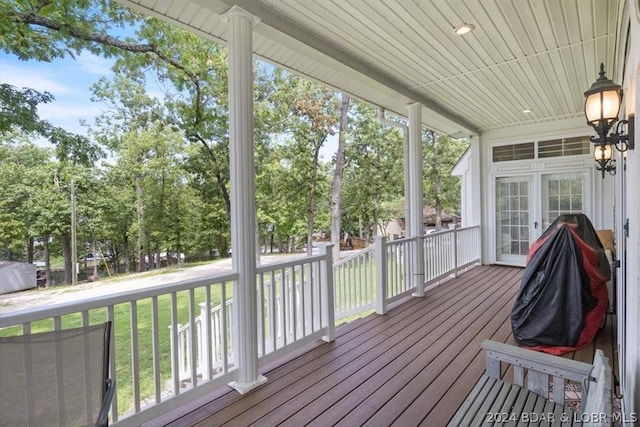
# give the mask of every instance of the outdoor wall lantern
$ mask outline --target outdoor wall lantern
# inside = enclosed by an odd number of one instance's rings
[[[605,76],[604,64],[601,63],[599,77],[585,93],[585,114],[588,124],[594,128],[598,135],[590,137],[590,141],[595,144],[594,158],[598,164],[597,170],[601,171],[603,179],[606,171],[614,176],[616,170],[615,161],[613,157],[613,146],[622,153],[630,149],[634,149],[633,135],[634,131],[634,116],[630,115],[627,120],[618,121],[622,100],[622,91],[621,86],[616,84]],[[608,136],[608,132],[615,126],[614,132]]]

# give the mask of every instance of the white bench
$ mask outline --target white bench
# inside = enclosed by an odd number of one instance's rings
[[[540,423],[546,425],[604,427],[613,426],[613,385],[612,372],[608,360],[600,349],[595,352],[593,364],[589,364],[492,341],[483,341],[482,346],[486,351],[486,373],[481,377],[449,423],[451,427],[494,425],[536,425]],[[575,412],[564,405],[565,384],[569,380],[583,385],[581,412]],[[502,377],[502,361],[513,366],[513,383],[503,382]],[[550,392],[550,379],[553,386],[553,396]]]

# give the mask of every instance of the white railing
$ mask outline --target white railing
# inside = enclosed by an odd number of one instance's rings
[[[374,244],[357,253],[335,263],[334,269],[336,320],[362,313],[372,309],[381,314],[385,312],[388,305],[415,293],[416,287],[408,273],[415,270],[417,244],[422,244],[422,258],[425,289],[450,276],[455,276],[459,270],[478,262],[480,258],[480,226],[474,226],[459,229],[445,230],[417,238],[406,238],[389,241],[382,237],[377,237]]]
[[[100,323],[109,320],[113,321],[111,367],[111,376],[117,384],[111,417],[112,424],[137,425],[232,381],[236,367],[234,361],[232,288],[237,279],[236,273],[224,276],[208,277],[113,295],[75,301],[51,307],[27,310],[0,315],[0,328],[17,328],[1,332],[14,335]],[[257,285],[258,303],[259,361],[262,365],[317,338],[332,339],[334,326],[332,281],[330,252],[320,255],[257,268]]]
[[[112,376],[117,384],[111,419],[112,424],[131,425],[141,424],[231,381],[237,369],[234,363],[233,320],[233,287],[237,281],[237,273],[221,276],[210,276],[106,296],[99,296],[43,308],[32,309],[0,315],[0,333],[14,335],[100,323],[110,319],[113,323],[111,364]],[[388,242],[381,237],[371,246],[333,265],[328,247],[321,248],[321,254],[257,268],[257,305],[258,356],[261,366],[318,338],[332,340],[335,320],[376,308],[377,313],[384,313],[389,303],[416,292],[409,273],[413,271],[418,245],[423,247],[424,287],[428,286],[479,260],[479,226],[455,230],[448,230],[419,238],[404,239]]]
[[[313,340],[329,336],[332,337],[335,326],[334,313],[333,279],[330,246],[322,245],[320,249],[321,255],[305,257],[272,266],[261,266],[257,268],[258,326],[258,350],[261,366],[276,359],[282,355]]]
[[[457,230],[445,230],[436,233],[425,235],[422,240],[425,271],[425,283],[431,283],[437,281],[455,272],[456,270],[456,252],[457,248],[455,236]]]
[[[192,344],[192,324],[188,323],[184,325],[179,324],[177,330],[177,344],[171,339],[172,353],[175,345],[178,353],[177,362],[177,372],[181,381],[188,382],[192,374],[192,362],[194,358],[192,352],[196,351],[195,357],[196,363],[195,369],[199,377],[205,372],[210,372],[214,375],[220,373],[224,366],[230,365],[228,361],[233,361],[233,350],[231,344],[231,338],[229,328],[225,326],[232,324],[232,299],[227,299],[225,306],[219,304],[209,310],[209,319],[207,319],[207,304],[203,302],[199,303],[200,313],[195,319],[195,331],[196,341]],[[170,331],[172,326],[168,326]],[[206,350],[210,348],[210,353]]]
[[[375,307],[376,298],[375,285],[376,275],[374,255],[374,246],[368,246],[368,247],[339,261],[334,264],[334,278],[335,316],[337,320],[362,313]]]
[[[456,258],[457,262],[456,265],[457,269],[460,269],[476,263],[480,261],[480,251],[481,243],[480,226],[475,226],[473,227],[468,227],[455,230],[456,242]]]
[[[14,335],[61,329],[112,321],[112,341],[110,358],[111,376],[116,382],[116,393],[112,406],[111,423],[137,424],[155,417],[191,399],[194,395],[185,396],[183,380],[187,379],[192,388],[197,388],[200,395],[228,383],[233,377],[233,359],[224,352],[220,360],[211,344],[203,346],[201,351],[196,350],[197,329],[179,324],[196,325],[196,318],[199,304],[207,311],[224,301],[229,301],[231,286],[237,278],[236,274],[210,276],[110,295],[86,298],[52,306],[25,310],[0,315],[0,327],[3,333]],[[221,335],[221,349],[230,347],[230,322],[222,322],[219,330],[228,332]],[[197,371],[196,358],[209,362],[210,369]],[[199,327],[212,330],[215,322],[206,321]],[[180,345],[176,345],[179,333],[187,337]]]

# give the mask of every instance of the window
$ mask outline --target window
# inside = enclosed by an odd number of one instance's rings
[[[590,146],[588,138],[584,137],[578,137],[576,138],[571,138],[541,141],[538,144],[538,158],[560,157],[576,155],[590,154]]]
[[[588,137],[575,137],[541,141],[537,143],[532,142],[495,146],[492,148],[493,162],[502,162],[518,160],[526,160],[569,156],[590,154],[590,143]]]
[[[498,162],[518,160],[535,159],[535,146],[533,142],[529,143],[525,143],[495,146],[493,148],[493,162]]]

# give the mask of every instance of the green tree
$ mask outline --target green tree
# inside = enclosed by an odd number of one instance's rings
[[[343,213],[343,228],[351,233],[367,239],[371,237],[377,225],[384,221],[388,221],[395,211],[388,208],[387,202],[403,203],[403,139],[397,129],[384,126],[378,121],[372,108],[362,103],[357,103],[357,112],[353,120],[351,141],[347,148],[345,173],[343,189],[344,208]]]
[[[50,150],[39,148],[20,132],[12,132],[0,137],[0,194],[0,239],[5,250],[5,257],[10,260],[14,258],[14,254],[31,262],[33,261],[33,237],[40,237],[30,234],[38,217],[46,209],[46,205],[38,203],[40,194],[34,191],[51,182],[51,154]]]
[[[451,175],[451,171],[468,146],[467,141],[455,139],[429,131],[425,136],[424,152],[425,160],[423,185],[425,196],[425,204],[434,207],[436,211],[436,228],[439,229],[442,219],[442,214],[445,213],[460,217],[460,183],[458,178]]]
[[[335,92],[314,83],[296,77],[292,77],[296,83],[295,90],[290,94],[293,98],[293,110],[294,114],[290,120],[289,127],[293,140],[292,148],[292,171],[300,178],[300,185],[308,187],[300,194],[308,194],[307,203],[307,254],[311,256],[313,235],[317,213],[330,211],[318,209],[318,204],[322,195],[326,201],[327,191],[323,191],[326,185],[321,175],[320,160],[320,150],[330,136],[335,134],[339,118],[339,100]],[[330,227],[326,218],[322,228],[327,231]]]
[[[335,158],[335,165],[331,187],[331,241],[333,245],[333,257],[334,263],[338,261],[340,256],[341,224],[341,200],[342,180],[344,171],[346,146],[347,124],[349,105],[351,100],[348,95],[342,93],[342,99],[340,107],[340,116],[338,146]]]

